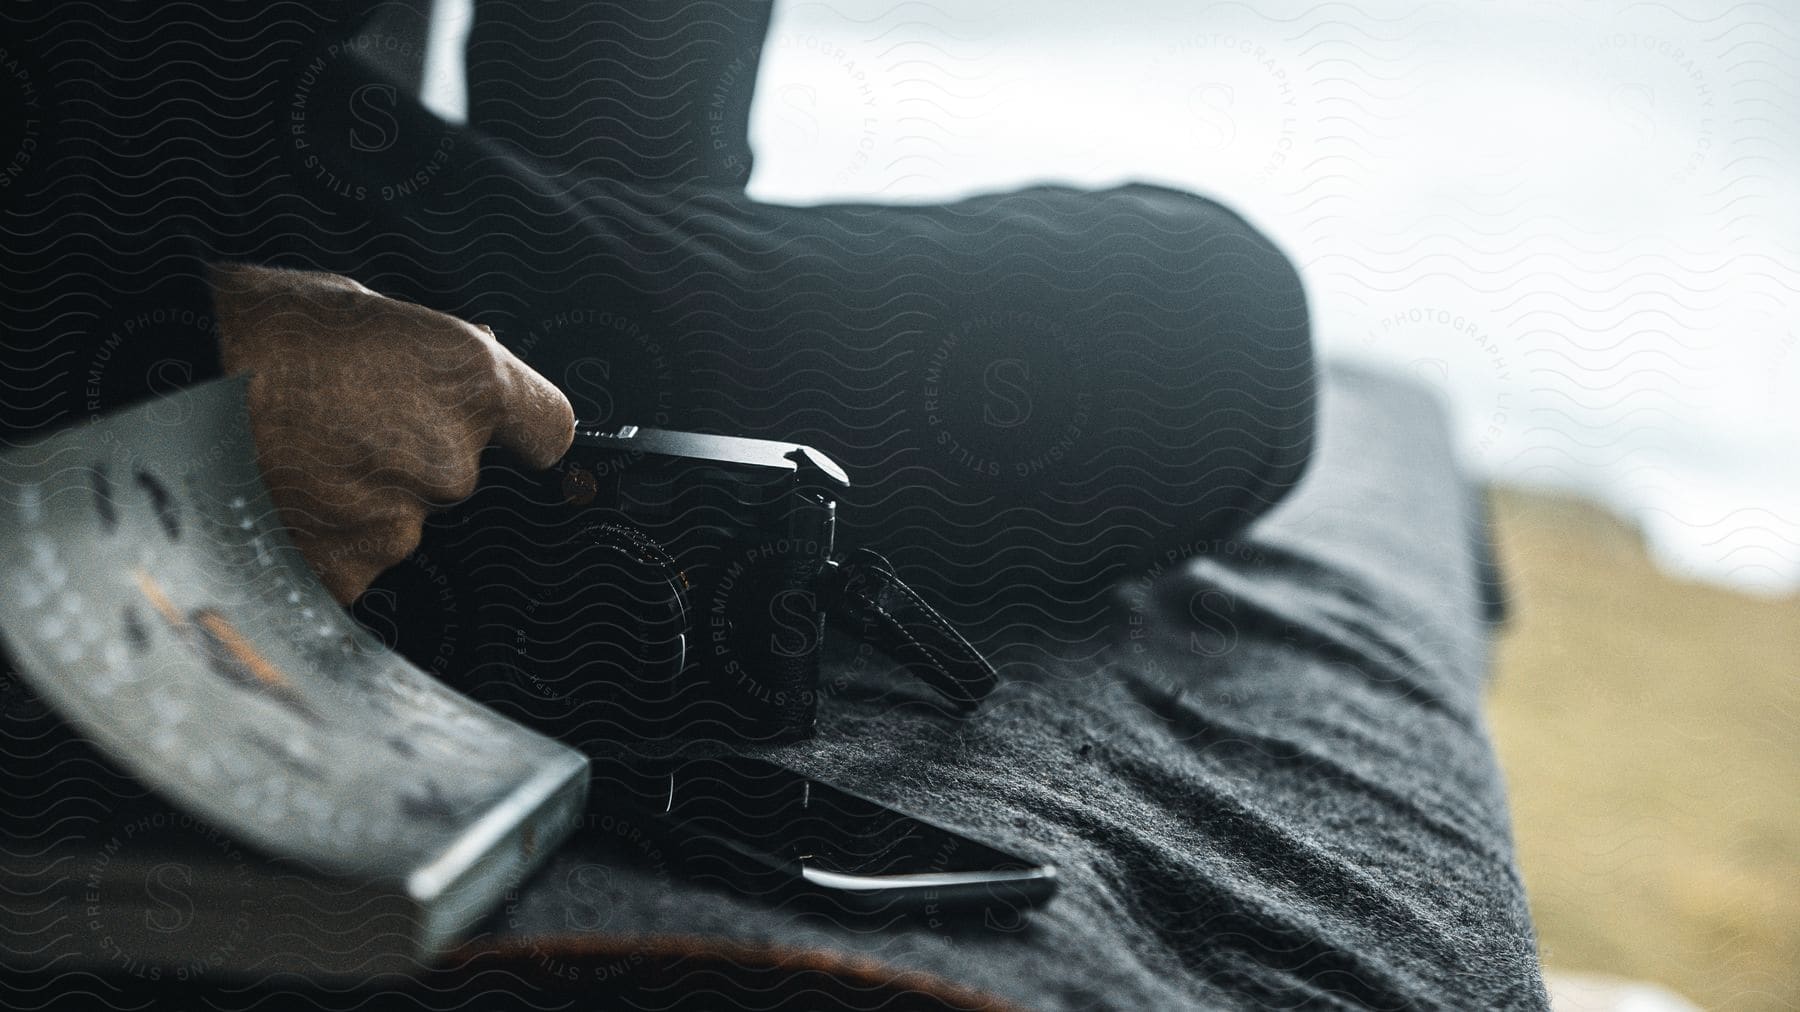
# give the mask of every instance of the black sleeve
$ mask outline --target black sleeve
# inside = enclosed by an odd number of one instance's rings
[[[91,420],[116,408],[174,391],[220,374],[210,288],[204,271],[211,256],[208,242],[177,220],[133,235],[132,218],[98,194],[99,179],[89,177],[36,190],[25,208],[10,208],[5,291],[0,296],[0,449],[58,428]]]
[[[204,273],[206,258],[195,245],[183,244],[162,257],[128,269],[61,273],[39,272],[33,278],[45,284],[33,291],[13,293],[12,301],[33,303],[7,315],[5,330],[6,383],[0,389],[0,418],[6,445],[15,445],[40,433],[94,419],[114,409],[178,390],[221,374],[210,289]]]
[[[255,223],[317,219],[273,204],[281,178],[280,148],[297,61],[344,23],[345,11],[323,4],[286,18],[258,18],[182,4],[124,18],[102,5],[17,5],[0,10],[0,86],[12,115],[0,140],[0,248],[6,281],[0,299],[0,438],[10,443],[217,375],[218,363],[204,265],[208,259],[266,259],[270,244],[256,245]]]

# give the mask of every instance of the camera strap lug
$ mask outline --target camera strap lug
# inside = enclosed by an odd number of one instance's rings
[[[993,665],[935,609],[895,574],[891,565],[881,554],[860,548],[841,558],[827,561],[823,575],[827,617],[841,629],[860,636],[904,662],[912,673],[963,710],[974,710],[996,685],[999,678]]]

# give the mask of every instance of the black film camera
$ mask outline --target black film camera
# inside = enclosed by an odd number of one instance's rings
[[[955,704],[972,710],[996,682],[992,666],[872,552],[837,553],[835,493],[850,484],[841,467],[813,448],[785,443],[626,426],[609,432],[579,426],[574,446],[557,468],[536,474],[490,465],[475,496],[429,526],[419,553],[368,600],[398,602],[397,648],[475,698],[579,746],[667,737],[776,742],[811,733],[819,702],[820,650],[828,623],[880,646]]]

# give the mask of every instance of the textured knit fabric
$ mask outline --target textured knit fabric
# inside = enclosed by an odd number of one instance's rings
[[[1501,784],[1480,714],[1490,630],[1485,542],[1469,536],[1480,505],[1453,465],[1439,410],[1408,383],[1336,370],[1324,377],[1320,449],[1300,489],[1241,539],[1194,544],[1144,580],[1121,586],[1113,646],[1091,662],[1017,666],[978,716],[955,718],[881,663],[847,651],[825,673],[847,687],[827,702],[819,738],[774,752],[793,766],[1059,869],[1060,893],[1033,914],[969,920],[940,913],[842,922],[790,902],[755,900],[686,877],[653,827],[619,810],[601,789],[569,843],[492,915],[449,969],[418,984],[388,978],[360,988],[275,977],[252,985],[223,974],[146,984],[141,974],[67,974],[0,979],[40,1008],[93,1008],[94,997],[132,1008],[246,1008],[298,1000],[322,1008],[734,1007],[981,1008],[1538,1008],[1546,1007]]]
[[[1021,674],[1002,687],[979,718],[964,723],[882,695],[834,700],[819,739],[781,753],[792,765],[1059,867],[1064,887],[1045,909],[1011,924],[832,925],[675,879],[628,825],[593,833],[552,865],[495,926],[507,932],[559,933],[583,916],[598,916],[607,934],[690,932],[868,954],[896,968],[926,970],[1031,1008],[1319,1007],[1543,1008],[1545,1002],[1522,884],[1514,862],[1505,797],[1480,712],[1489,645],[1482,543],[1469,536],[1479,501],[1455,468],[1440,412],[1427,396],[1405,383],[1346,370],[1326,379],[1319,451],[1301,488],[1242,539],[1192,545],[1122,608],[1117,645],[1096,662]],[[586,882],[579,870],[599,862],[609,871]]]

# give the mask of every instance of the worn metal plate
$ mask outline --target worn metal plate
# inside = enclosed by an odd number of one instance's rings
[[[321,874],[386,884],[429,916],[434,935],[479,915],[572,824],[586,793],[586,759],[575,750],[518,726],[455,693],[395,654],[346,616],[311,573],[284,534],[259,476],[246,422],[242,380],[220,380],[63,432],[0,457],[0,627],[18,671],[59,715],[169,802],[268,856],[302,863]]]

